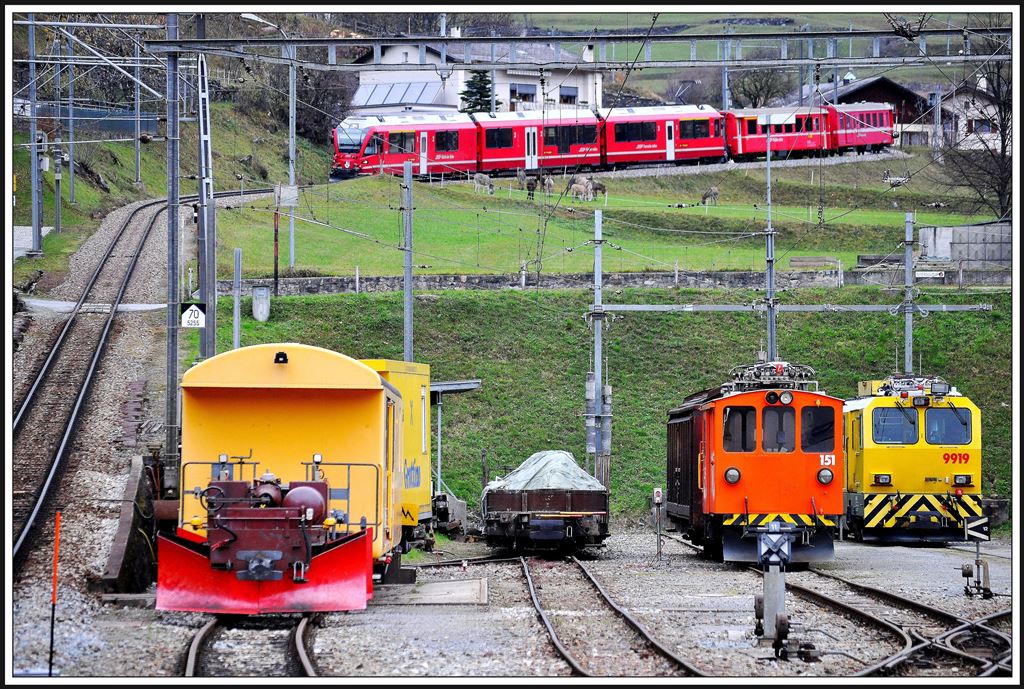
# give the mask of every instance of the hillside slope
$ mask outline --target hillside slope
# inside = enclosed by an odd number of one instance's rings
[[[592,337],[582,317],[591,298],[586,291],[517,292],[451,292],[417,295],[415,303],[415,359],[432,365],[432,380],[481,378],[482,389],[445,400],[443,438],[445,483],[474,504],[480,494],[480,451],[487,449],[492,475],[516,466],[536,450],[564,448],[583,460],[583,395]],[[723,382],[732,366],[751,361],[764,335],[764,320],[753,315],[661,315],[614,317],[604,339],[614,401],[612,481],[614,511],[631,514],[643,511],[653,485],[664,485],[665,412],[689,394]],[[992,313],[937,314],[916,324],[915,339],[926,372],[945,376],[979,405],[983,412],[985,454],[984,489],[1011,494],[1011,388],[1006,384],[1011,367],[1012,311],[1010,295],[947,295],[932,297],[948,303],[990,301],[995,305]],[[357,357],[402,357],[402,294],[277,298],[266,324],[244,317],[242,344],[293,341],[322,346]],[[779,346],[782,357],[814,366],[824,390],[840,397],[854,396],[858,380],[889,374],[902,359],[902,319],[880,314],[844,314],[819,315],[785,314],[780,318]],[[625,290],[608,298],[617,302],[747,303],[763,295],[739,291]],[[787,303],[891,303],[894,297],[869,288],[846,288],[842,290],[790,291],[783,296]],[[231,346],[231,299],[220,300],[220,352]],[[243,299],[243,314],[251,314],[250,299]]]

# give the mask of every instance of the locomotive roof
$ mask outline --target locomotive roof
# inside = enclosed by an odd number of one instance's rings
[[[380,390],[388,385],[376,371],[364,363],[331,350],[297,343],[272,343],[244,347],[228,351],[206,360],[185,372],[181,385],[184,390],[203,388],[298,389],[339,389]],[[278,363],[278,353],[284,353],[286,361]]]
[[[590,123],[595,123],[599,120],[592,110],[578,108],[574,109],[536,110],[491,113],[487,112],[473,113],[473,119],[482,126],[486,126],[491,123],[504,123],[513,122],[548,125],[552,125],[581,122]]]
[[[824,112],[824,108],[818,107],[805,107],[777,107],[730,109],[727,112],[738,117],[749,117],[761,115],[785,114],[788,115],[799,115],[820,114]]]
[[[888,103],[866,102],[859,102],[857,103],[843,103],[834,105],[838,111],[848,111],[891,109],[894,107]]]
[[[605,119],[625,119],[657,115],[690,115],[697,116],[720,115],[719,111],[709,105],[703,104],[699,105],[674,105],[639,107],[620,107],[599,109],[600,116]]]
[[[349,117],[344,119],[339,126],[364,128],[383,125],[421,125],[444,124],[472,124],[473,120],[467,113],[456,113],[422,114],[374,115]]]

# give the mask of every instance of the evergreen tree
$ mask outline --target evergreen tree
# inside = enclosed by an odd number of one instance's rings
[[[485,71],[473,70],[464,90],[459,95],[464,104],[460,112],[489,112],[491,105],[491,81],[489,73]],[[495,100],[495,110],[499,109],[502,104],[500,100]]]

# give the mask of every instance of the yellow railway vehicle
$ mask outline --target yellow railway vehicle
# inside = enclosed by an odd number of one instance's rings
[[[845,524],[855,539],[864,540],[951,542],[965,540],[965,520],[982,516],[985,510],[981,493],[982,465],[981,410],[942,378],[902,375],[859,383],[858,398],[845,402],[846,479]]]
[[[229,351],[207,360],[186,372],[182,379],[181,494],[176,530],[159,536],[157,608],[242,614],[360,609],[371,596],[374,572],[385,582],[403,579],[400,565],[406,527],[414,527],[430,508],[429,415],[429,366],[383,360],[361,361],[318,347],[290,343],[257,345]]]
[[[430,454],[431,449],[430,400],[430,367],[424,364],[390,360],[362,360],[365,364],[376,371],[383,380],[393,385],[400,393],[402,397],[404,423],[401,468],[401,480],[403,488],[400,515],[404,538],[403,542],[406,550],[414,543],[432,537],[431,521],[433,517]]]

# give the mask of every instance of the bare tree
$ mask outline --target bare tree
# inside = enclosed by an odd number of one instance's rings
[[[789,93],[794,87],[794,77],[780,68],[758,68],[733,71],[729,73],[729,88],[732,99],[738,107],[763,107]],[[755,59],[767,59],[777,57],[773,51],[766,49],[758,49],[749,52],[745,56]]]
[[[986,208],[1002,219],[1012,212],[1012,192],[1014,167],[1012,161],[1012,67],[1010,62],[998,62],[990,60],[966,76],[956,89],[954,96],[958,118],[964,118],[963,134],[959,133],[944,143],[941,163],[950,186],[968,190],[974,196],[978,208]],[[995,35],[972,39],[972,52],[995,54],[1009,54],[1009,49],[1004,40]],[[1001,25],[998,14],[985,26],[992,27]]]
[[[702,68],[681,72],[678,77],[669,80],[664,95],[667,102],[683,104],[707,104],[721,107],[721,70],[713,68]]]

